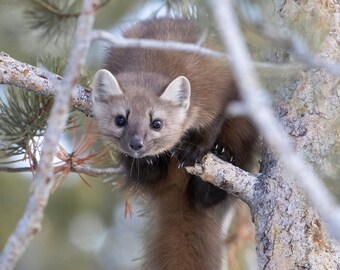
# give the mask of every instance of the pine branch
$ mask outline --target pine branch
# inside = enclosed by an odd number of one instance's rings
[[[76,11],[78,8],[80,1],[54,0],[28,0],[26,4],[27,6],[25,12],[28,24],[33,29],[40,30],[40,37],[45,40],[51,42],[58,41],[62,37],[68,36],[74,32],[74,28],[76,19],[80,16],[80,13]],[[103,0],[96,6],[96,10],[97,10],[105,6],[110,0]]]
[[[70,12],[75,8],[75,2],[71,1],[45,0],[28,0],[27,7],[25,13],[30,28],[40,30],[40,37],[45,40],[48,40],[53,42],[58,41],[60,37],[69,35],[73,32],[74,28],[74,21],[79,15],[78,13],[74,13]]]
[[[31,149],[34,145],[38,137],[44,136],[44,132],[47,122],[48,115],[52,105],[53,101],[52,97],[37,95],[34,93],[25,91],[12,87],[7,90],[6,98],[7,102],[3,101],[0,97],[0,158],[6,158],[18,155],[26,155],[32,162],[34,158],[31,154]]]
[[[36,141],[39,140],[39,137],[43,137],[47,123],[47,119],[53,102],[52,96],[36,95],[35,93],[26,91],[18,88],[10,87],[7,92],[5,101],[0,98],[0,159],[7,158],[17,155],[25,155],[30,161],[34,162],[35,158],[35,153],[39,152],[39,145],[36,145]],[[65,57],[53,57],[49,55],[48,56],[40,59],[41,64],[52,72],[58,75],[62,74],[66,65],[67,61]],[[87,75],[81,75],[80,82],[85,85],[89,85],[90,81],[90,77]],[[74,114],[71,114],[70,121],[72,120]]]

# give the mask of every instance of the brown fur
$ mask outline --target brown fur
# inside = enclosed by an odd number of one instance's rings
[[[237,93],[228,69],[224,62],[209,58],[198,54],[183,52],[143,49],[126,48],[122,49],[111,48],[108,52],[106,61],[108,70],[114,74],[127,74],[130,79],[121,81],[122,84],[131,82],[129,81],[136,78],[132,74],[144,72],[154,73],[153,77],[149,78],[148,84],[155,93],[159,95],[172,80],[179,76],[183,76],[187,77],[191,84],[192,93],[191,98],[191,104],[186,124],[186,128],[209,127],[212,121],[219,115],[224,114],[224,110],[227,103],[237,98]],[[199,29],[193,21],[185,19],[178,20],[168,19],[160,19],[155,24],[153,20],[143,22],[132,27],[124,33],[124,36],[130,38],[141,38],[161,40],[173,40],[190,43],[195,43],[199,38]],[[158,80],[163,79],[162,83]]]
[[[186,173],[179,165],[191,165],[209,151],[214,151],[222,158],[242,168],[247,168],[251,159],[251,153],[256,140],[256,133],[247,119],[243,118],[229,119],[225,117],[225,108],[231,102],[239,99],[237,89],[227,66],[224,62],[193,53],[134,48],[109,48],[105,59],[106,67],[114,76],[94,79],[94,113],[100,127],[100,131],[109,142],[122,153],[121,160],[126,170],[127,186],[146,193],[150,199],[150,223],[151,235],[146,247],[144,268],[150,270],[159,270],[176,269],[215,270],[220,269],[222,253],[222,239],[221,226],[228,203],[232,197],[214,186]],[[164,18],[140,22],[123,33],[126,37],[177,41],[195,43],[199,38],[199,30],[194,21],[183,19],[170,19]],[[171,83],[180,76],[184,76],[189,80],[191,88],[190,105],[186,110],[183,105],[162,98]],[[130,151],[129,144],[135,136],[143,139],[144,147],[139,151]],[[159,131],[151,130],[150,125],[155,118],[163,120],[163,128]],[[114,120],[117,115],[125,116],[129,124],[123,127],[116,126]],[[185,93],[185,80],[181,80],[181,84],[175,90]],[[114,84],[113,90],[107,91]]]

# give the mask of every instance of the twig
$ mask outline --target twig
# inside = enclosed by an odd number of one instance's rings
[[[112,46],[116,47],[133,48],[137,47],[140,48],[146,48],[168,50],[172,50],[186,52],[191,52],[207,56],[209,57],[221,59],[221,58],[225,58],[228,56],[223,52],[218,52],[208,48],[203,47],[198,44],[187,43],[172,41],[164,41],[148,39],[122,38],[124,37],[114,35],[109,32],[102,30],[92,30],[92,40],[101,40],[109,42]]]
[[[54,184],[52,162],[55,155],[57,145],[67,120],[71,97],[72,92],[76,90],[77,83],[90,45],[90,34],[94,21],[95,8],[97,4],[97,0],[85,0],[81,16],[79,17],[74,41],[68,63],[65,69],[65,76],[63,81],[57,85],[56,92],[56,96],[48,122],[48,126],[46,130],[40,161],[31,188],[31,193],[25,211],[16,228],[10,237],[0,257],[0,270],[6,270],[13,269],[16,263],[20,257],[27,248],[30,242],[41,229],[41,224],[43,216],[43,212]]]
[[[316,175],[311,167],[309,166],[297,155],[288,139],[287,135],[282,131],[269,105],[269,99],[256,78],[256,72],[237,21],[236,14],[233,10],[231,1],[225,0],[210,0],[211,9],[215,16],[216,21],[220,28],[220,32],[223,43],[230,56],[230,64],[240,90],[241,95],[247,109],[248,114],[268,144],[278,155],[281,161],[289,172],[293,175],[306,192],[315,209],[317,209],[328,226],[329,231],[336,239],[340,239],[340,210],[336,203],[335,199]]]
[[[71,169],[71,172],[84,174],[88,175],[93,176],[107,175],[120,173],[123,169],[120,167],[106,168],[99,168],[88,166],[78,166],[76,167]],[[32,172],[33,169],[30,167],[0,167],[0,171],[3,172],[13,173],[26,172]]]
[[[32,172],[33,169],[30,167],[0,167],[0,171],[3,172],[13,173],[26,172]]]
[[[122,172],[122,168],[121,167],[107,168],[97,168],[89,166],[78,166],[71,171],[75,172],[89,175],[93,176],[106,175],[110,175],[120,173]]]

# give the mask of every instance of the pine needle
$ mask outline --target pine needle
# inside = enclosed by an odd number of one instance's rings
[[[32,29],[38,29],[40,32],[40,36],[43,40],[54,42],[58,41],[61,37],[65,37],[73,34],[75,27],[75,22],[79,14],[76,9],[78,4],[79,6],[79,1],[55,0],[27,0],[27,6],[25,12],[26,17],[29,25]]]
[[[6,94],[7,102],[0,98],[0,158],[8,158],[14,156],[26,154],[30,154],[30,148],[34,143],[37,137],[43,136],[46,126],[48,115],[53,101],[51,97],[42,96],[16,87],[10,87]]]

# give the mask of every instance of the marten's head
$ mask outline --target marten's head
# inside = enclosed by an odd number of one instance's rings
[[[93,112],[99,127],[99,131],[112,146],[121,152],[135,158],[141,158],[147,156],[155,156],[171,149],[178,143],[185,130],[190,102],[190,96],[191,92],[189,80],[182,76],[178,77],[171,82],[163,76],[152,73],[125,73],[117,74],[115,78],[109,71],[102,69],[97,72],[91,85],[92,90]]]

